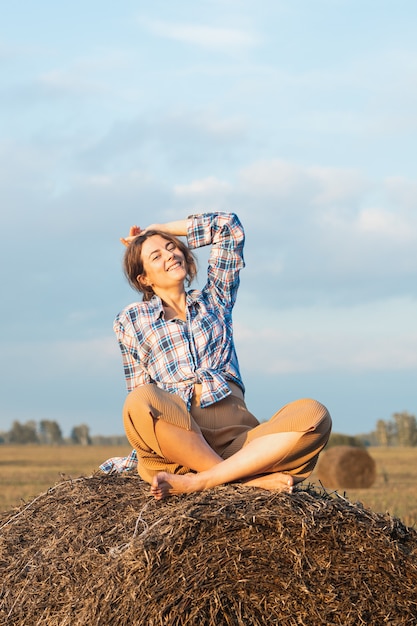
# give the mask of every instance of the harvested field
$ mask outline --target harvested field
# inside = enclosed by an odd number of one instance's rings
[[[291,496],[236,486],[220,487],[204,493],[174,497],[159,503],[148,495],[148,486],[136,476],[95,476],[64,481],[19,509],[2,515],[0,519],[0,624],[36,626],[151,626],[292,625],[416,625],[417,618],[417,532],[389,515],[376,514],[335,494],[331,495],[311,487],[298,488]]]

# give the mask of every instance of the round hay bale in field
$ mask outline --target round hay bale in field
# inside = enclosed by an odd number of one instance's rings
[[[159,502],[149,496],[149,487],[136,476],[96,476],[64,481],[21,508],[3,515],[0,522],[0,624],[11,626],[264,626],[417,624],[417,532],[393,517],[374,513],[335,494],[329,495],[310,486],[295,490],[292,495],[268,492],[247,487],[231,485],[196,494],[178,496]]]
[[[334,489],[353,489],[368,488],[374,483],[376,476],[376,465],[374,460],[365,449],[357,447],[347,446],[334,446],[322,452],[317,465],[317,476],[324,487]]]

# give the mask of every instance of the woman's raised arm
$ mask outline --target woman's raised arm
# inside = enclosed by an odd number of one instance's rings
[[[183,219],[160,224],[152,224],[143,229],[135,225],[130,228],[128,236],[120,239],[123,245],[127,246],[139,235],[144,233],[149,230],[156,230],[174,236],[187,236],[188,219]]]

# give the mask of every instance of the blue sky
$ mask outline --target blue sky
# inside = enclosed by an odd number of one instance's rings
[[[56,419],[67,435],[74,424],[89,423],[92,434],[122,433],[121,408],[125,395],[120,356],[111,325],[117,312],[136,297],[122,277],[120,238],[134,222],[141,225],[184,217],[193,212],[216,210],[237,212],[247,230],[246,261],[235,317],[236,342],[250,408],[262,420],[284,404],[300,396],[314,396],[329,407],[336,431],[351,434],[373,431],[377,419],[389,419],[394,411],[417,413],[417,183],[415,147],[417,143],[417,6],[414,1],[354,0],[243,0],[79,2],[15,1],[4,11],[0,26],[0,226],[1,240],[0,431],[9,429],[13,421]],[[200,254],[201,282],[206,257]]]

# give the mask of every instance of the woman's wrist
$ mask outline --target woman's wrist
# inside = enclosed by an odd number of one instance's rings
[[[175,236],[187,236],[189,219],[183,219],[169,222],[162,224],[153,224],[147,227],[145,230],[158,230],[167,234]]]

